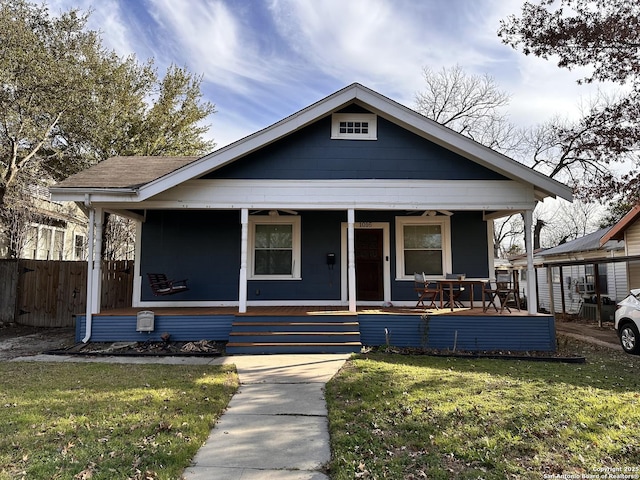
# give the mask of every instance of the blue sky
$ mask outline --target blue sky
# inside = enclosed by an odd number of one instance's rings
[[[53,14],[75,7],[91,11],[90,28],[102,31],[104,44],[122,55],[135,54],[141,62],[152,56],[161,74],[172,62],[204,77],[202,89],[207,99],[216,105],[217,113],[210,118],[210,136],[221,147],[269,125],[354,82],[358,82],[410,107],[414,106],[415,93],[423,88],[422,71],[425,66],[438,70],[458,64],[470,74],[490,74],[511,97],[510,114],[515,123],[524,126],[544,121],[556,115],[576,117],[580,98],[590,95],[594,88],[575,85],[580,73],[558,69],[553,62],[525,56],[502,44],[496,34],[500,19],[518,11],[523,0],[48,0],[48,4]]]

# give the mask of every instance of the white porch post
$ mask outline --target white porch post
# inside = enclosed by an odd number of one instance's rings
[[[348,268],[347,267],[348,274],[348,292],[349,312],[356,312],[356,283],[355,260],[355,209],[349,209],[348,212],[347,246]]]
[[[95,220],[95,212],[94,208],[90,206],[90,200],[88,194],[85,203],[89,210],[88,237],[87,268],[86,304],[85,329],[85,336],[81,342],[86,343],[90,340],[92,331],[92,313],[93,309],[92,305],[93,293],[93,281],[94,277],[93,272],[94,258],[94,242]]]
[[[140,260],[141,256],[142,230],[143,222],[139,219],[135,219],[135,225],[136,229],[135,236],[134,270],[132,300],[132,307],[139,307],[141,302],[142,284]]]
[[[93,278],[92,293],[92,314],[100,313],[101,303],[101,288],[102,284],[101,279],[101,261],[103,238],[104,213],[102,208],[95,208],[95,248],[93,258]]]
[[[533,314],[537,313],[537,297],[535,277],[535,271],[533,263],[533,243],[532,238],[533,216],[533,210],[528,209],[524,211],[525,233],[525,248],[527,255],[527,299],[528,313]]]
[[[247,266],[248,244],[248,223],[249,213],[248,209],[245,208],[241,210],[241,252],[240,261],[239,284],[239,313],[246,313],[247,309]]]

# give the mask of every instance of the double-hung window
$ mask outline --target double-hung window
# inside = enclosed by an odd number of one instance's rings
[[[433,217],[396,217],[396,234],[397,256],[396,274],[398,279],[413,279],[416,272],[420,273],[424,272],[427,277],[437,278],[442,277],[451,270],[450,223],[448,216],[437,216]]]
[[[255,216],[249,219],[250,247],[250,258],[249,263],[250,279],[300,279],[300,216],[279,216],[275,217]]]

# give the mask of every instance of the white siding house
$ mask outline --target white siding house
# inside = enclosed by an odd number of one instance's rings
[[[534,256],[534,264],[536,268],[536,281],[538,297],[538,307],[539,311],[573,314],[595,319],[597,296],[600,296],[604,320],[608,320],[613,310],[615,302],[624,298],[628,290],[626,262],[616,261],[625,256],[625,242],[613,239],[603,240],[612,228],[605,228],[558,246],[538,252]],[[526,282],[520,282],[523,293],[528,299]],[[514,268],[519,268],[521,261],[513,260]],[[598,282],[599,291],[595,288]]]
[[[640,255],[640,222],[637,221],[640,217],[640,205],[636,205],[603,237],[602,241],[619,240],[624,241],[625,255],[628,257],[636,257]],[[631,289],[640,288],[640,261],[632,258],[627,263],[626,275],[628,288]]]

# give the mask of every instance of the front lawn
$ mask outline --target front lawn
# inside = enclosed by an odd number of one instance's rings
[[[332,479],[498,479],[513,478],[524,479],[559,478],[560,474],[595,475],[587,478],[640,478],[640,358],[609,349],[565,340],[563,348],[586,355],[587,364],[576,364],[505,360],[488,360],[381,354],[360,356],[351,361],[327,386],[327,392],[333,460],[329,466]]]
[[[19,479],[177,479],[200,447],[237,388],[238,380],[233,367],[73,363],[19,363],[0,363],[0,480]]]

